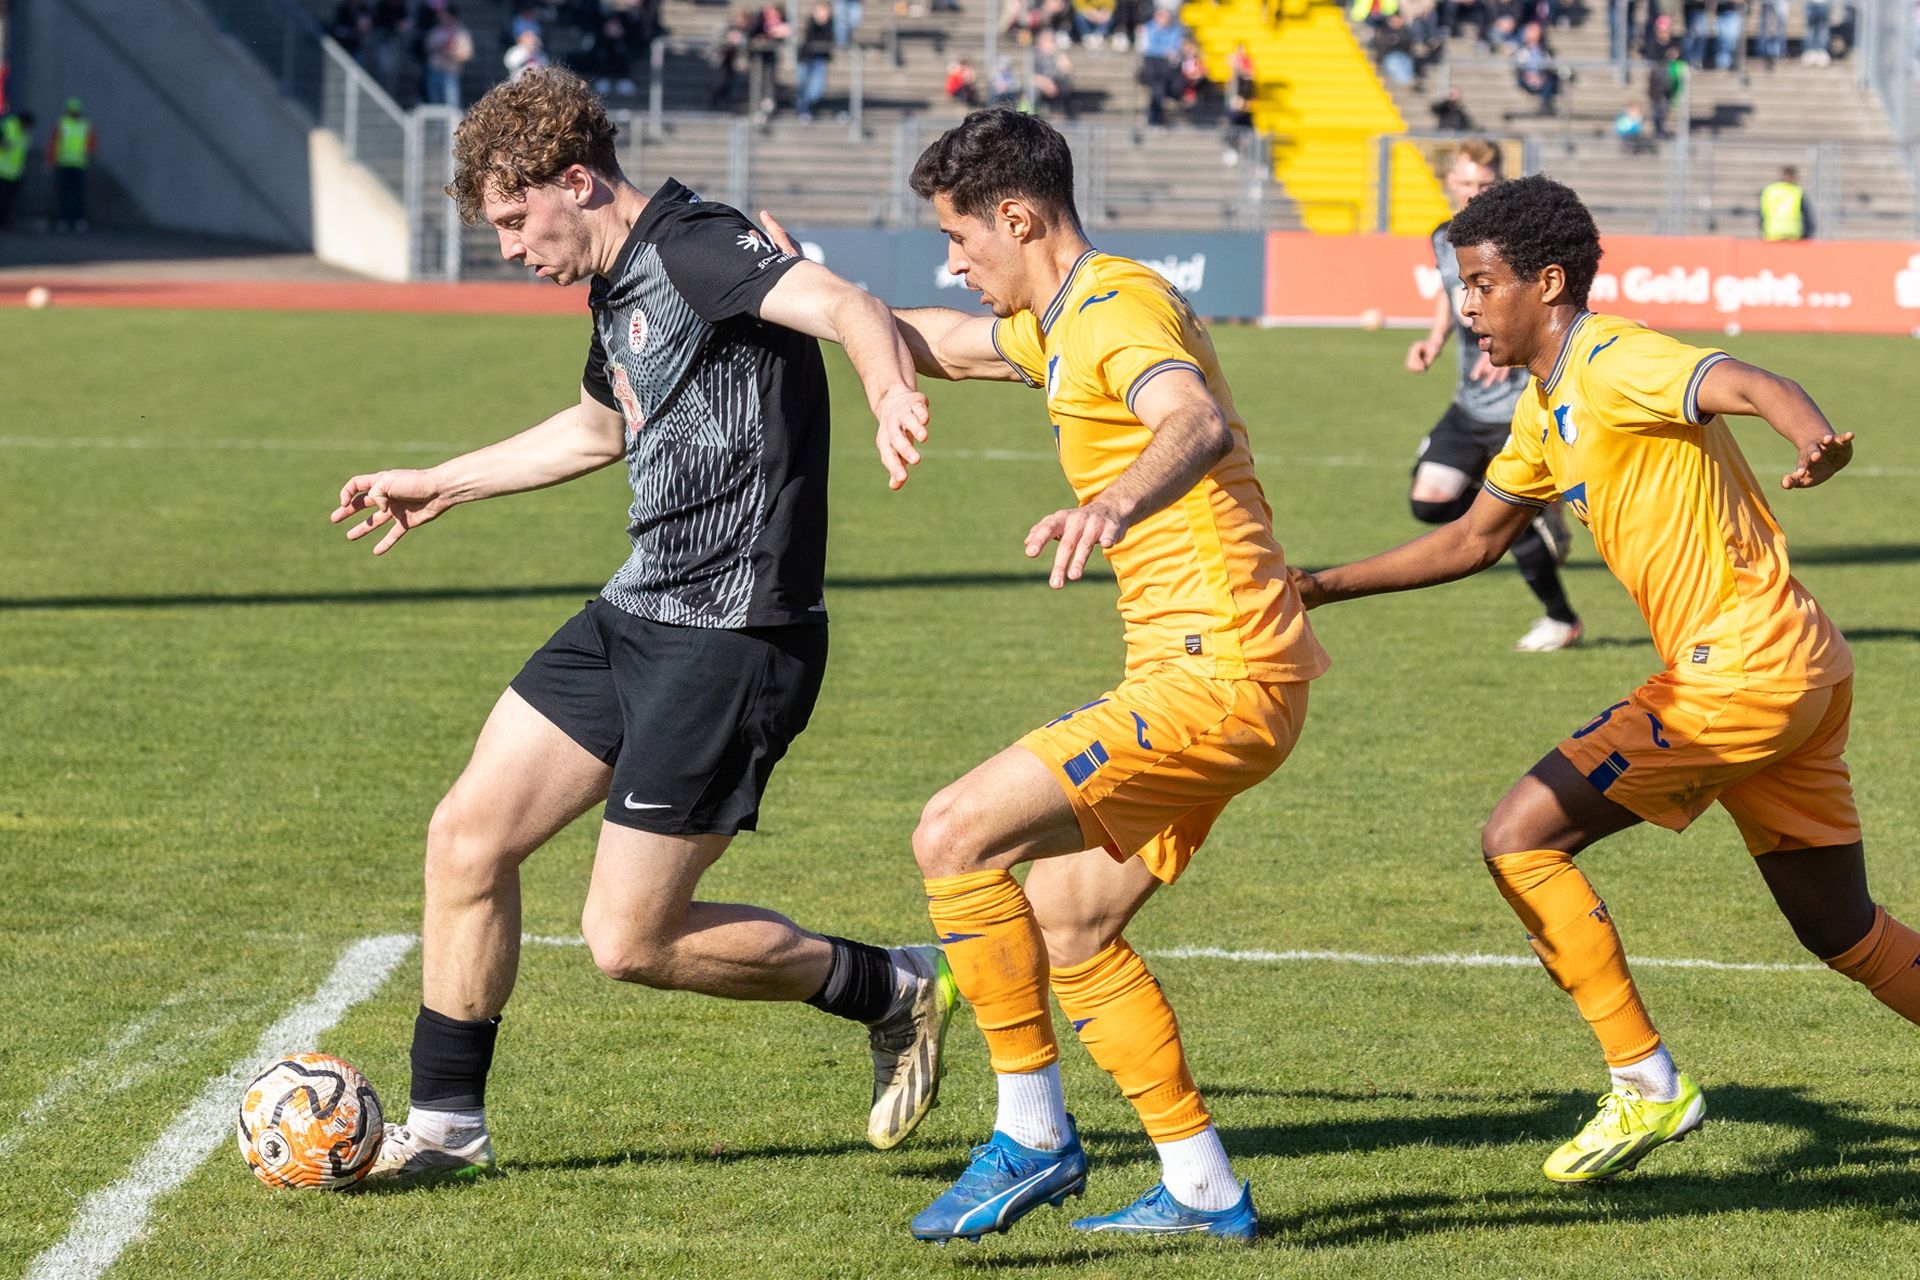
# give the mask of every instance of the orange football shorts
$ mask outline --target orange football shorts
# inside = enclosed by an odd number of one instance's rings
[[[1230,799],[1269,777],[1291,753],[1304,723],[1308,700],[1307,682],[1271,683],[1210,678],[1177,661],[1156,663],[1126,677],[1115,689],[1023,736],[1018,743],[1049,765],[1078,816],[1086,848],[1103,847],[1119,861],[1138,854],[1156,878],[1170,884],[1179,876]]]
[[[1781,849],[1826,847],[1860,841],[1861,831],[1844,753],[1852,701],[1852,677],[1824,688],[1775,694],[1680,679],[1663,671],[1559,744],[1558,750],[1606,796],[1648,822],[1681,832],[1717,799],[1733,817],[1751,853],[1758,855]]]

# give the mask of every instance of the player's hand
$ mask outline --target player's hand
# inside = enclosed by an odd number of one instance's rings
[[[784,226],[775,219],[768,211],[762,210],[760,214],[761,223],[773,245],[782,252],[796,257],[804,256],[802,249]]]
[[[1412,372],[1423,373],[1430,367],[1438,356],[1442,348],[1441,342],[1428,338],[1422,338],[1411,344],[1406,354],[1405,363],[1407,369]]]
[[[1471,381],[1482,386],[1492,386],[1504,379],[1507,371],[1494,365],[1486,352],[1481,352],[1469,375]]]
[[[1830,433],[1801,446],[1797,469],[1782,478],[1783,489],[1809,488],[1820,484],[1848,465],[1852,459],[1853,432],[1846,432],[1837,436]]]
[[[1306,609],[1311,610],[1327,602],[1317,580],[1313,574],[1296,566],[1287,565],[1287,574],[1289,582],[1300,596]]]
[[[886,394],[876,410],[878,425],[876,443],[882,462],[888,473],[890,489],[897,490],[907,482],[908,468],[921,462],[921,457],[916,446],[928,439],[929,405],[925,395],[915,390],[899,388]]]
[[[368,510],[373,513],[368,519],[348,530],[347,539],[354,542],[390,524],[389,532],[372,548],[375,555],[382,555],[411,529],[424,524],[454,505],[425,470],[392,470],[351,478],[341,489],[338,506],[329,517],[336,525]]]
[[[1094,546],[1109,549],[1123,539],[1128,527],[1128,522],[1106,511],[1097,499],[1085,506],[1057,511],[1045,517],[1033,526],[1025,540],[1025,553],[1030,558],[1038,557],[1048,543],[1057,539],[1059,545],[1049,579],[1050,586],[1058,590],[1071,580],[1080,580]]]

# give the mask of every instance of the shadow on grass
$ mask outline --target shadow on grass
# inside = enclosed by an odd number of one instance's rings
[[[570,584],[475,587],[424,587],[314,592],[192,593],[0,597],[0,612],[39,610],[117,610],[324,605],[372,605],[516,600],[555,597],[594,597],[602,584],[574,583]],[[827,591],[872,591],[1045,585],[1048,562],[1029,571],[832,577],[827,580]],[[1085,581],[1111,581],[1111,573],[1088,568]]]

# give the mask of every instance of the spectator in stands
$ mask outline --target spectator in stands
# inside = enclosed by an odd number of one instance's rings
[[[814,108],[826,95],[828,67],[835,48],[832,4],[827,0],[816,0],[802,32],[797,59],[795,98],[796,116],[802,121],[811,121]]]
[[[1442,54],[1444,47],[1444,35],[1435,0],[1406,0],[1401,12],[1413,44],[1413,53],[1417,74],[1423,72],[1427,66]]]
[[[1193,107],[1211,86],[1202,53],[1197,42],[1189,36],[1181,41],[1178,88],[1180,100],[1185,107]]]
[[[1813,234],[1813,220],[1806,202],[1804,190],[1799,186],[1797,169],[1790,165],[1782,168],[1780,178],[1764,187],[1759,195],[1758,212],[1762,238],[1768,241],[1784,241],[1810,239]]]
[[[25,173],[32,142],[32,131],[37,119],[31,112],[7,112],[0,119],[0,228],[11,226],[13,209]]]
[[[1436,129],[1446,132],[1471,133],[1476,131],[1476,125],[1464,106],[1461,90],[1457,87],[1450,87],[1444,98],[1429,104],[1434,115]]]
[[[1380,24],[1373,27],[1372,52],[1381,76],[1391,84],[1410,85],[1415,82],[1417,69],[1414,54],[1414,42],[1403,15],[1396,12]]]
[[[1117,11],[1113,0],[1074,0],[1072,11],[1074,39],[1085,48],[1097,50],[1105,47],[1114,30]]]
[[[863,0],[832,0],[834,24],[834,42],[837,48],[845,49],[850,45],[863,22],[864,10]]]
[[[1673,105],[1680,100],[1691,68],[1682,55],[1682,44],[1673,33],[1671,19],[1663,14],[1656,18],[1646,48],[1648,63],[1647,82],[1649,117],[1655,138],[1662,139],[1670,138],[1669,118]]]
[[[1730,70],[1743,53],[1745,18],[1748,0],[1717,0],[1715,16],[1716,32],[1715,68],[1721,70]]]
[[[64,114],[56,120],[46,155],[55,180],[56,208],[55,231],[83,233],[88,230],[86,203],[88,172],[98,146],[98,137],[78,97],[66,100]]]
[[[980,98],[977,81],[977,73],[966,58],[956,58],[948,66],[944,87],[945,97],[970,109],[980,106]]]
[[[1510,13],[1498,12],[1485,32],[1485,43],[1489,53],[1510,58],[1520,45],[1520,25],[1517,18]]]
[[[1178,97],[1182,91],[1181,74],[1182,42],[1186,34],[1172,11],[1156,5],[1152,19],[1140,32],[1139,47],[1141,58],[1139,79],[1147,91],[1147,124],[1154,126],[1165,124],[1165,103],[1168,98]]]
[[[1553,114],[1560,85],[1560,76],[1551,47],[1547,42],[1540,24],[1532,21],[1522,29],[1521,42],[1514,54],[1516,84],[1538,100],[1541,114]]]
[[[1376,29],[1384,25],[1389,18],[1400,11],[1400,0],[1348,0],[1348,16],[1350,21]]]
[[[346,52],[358,61],[364,61],[367,51],[366,45],[373,27],[373,12],[366,0],[340,0],[328,28],[328,35]]]
[[[1255,64],[1245,41],[1239,41],[1229,58],[1225,103],[1225,143],[1222,161],[1229,165],[1238,164],[1254,130],[1254,108],[1258,91]]]
[[[632,75],[636,52],[627,21],[618,13],[606,13],[589,37],[577,61],[577,68],[602,97],[634,95],[638,90]]]
[[[532,3],[523,3],[516,5],[507,25],[507,35],[510,43],[517,43],[522,36],[529,31],[540,37],[544,47],[545,33],[542,21],[539,15],[539,6]]]
[[[1021,91],[1019,78],[1010,57],[1003,56],[998,59],[989,79],[989,105],[995,107],[1016,108],[1020,104]]]
[[[1645,113],[1639,102],[1628,102],[1614,120],[1614,132],[1622,145],[1622,149],[1629,154],[1640,154],[1654,150],[1655,145]]]
[[[391,97],[404,104],[412,98],[407,81],[408,51],[414,32],[414,22],[405,0],[375,0],[371,23],[365,42],[369,70]]]
[[[792,33],[784,6],[777,0],[767,0],[759,9],[749,30],[748,51],[755,61],[759,92],[756,120],[763,124],[770,120],[777,107],[778,81],[778,60],[782,45]]]
[[[1828,48],[1831,35],[1831,6],[1829,0],[1807,0],[1805,11],[1805,26],[1801,61],[1806,65],[1824,66],[1829,64],[1831,58]]]
[[[756,10],[742,9],[729,22],[715,46],[712,54],[716,75],[709,93],[708,104],[710,109],[724,110],[730,107],[741,64],[756,20]]]
[[[1114,0],[1114,19],[1108,42],[1111,48],[1123,52],[1130,50],[1134,45],[1143,12],[1146,7],[1145,0]]]
[[[529,70],[547,66],[548,62],[541,35],[537,30],[528,29],[522,31],[503,56],[503,62],[510,81],[516,81]]]
[[[1760,0],[1756,33],[1756,51],[1770,68],[1786,54],[1786,30],[1789,17],[1788,0]]]
[[[1060,48],[1059,39],[1052,30],[1042,30],[1036,37],[1033,71],[1033,89],[1036,107],[1045,112],[1058,112],[1068,120],[1076,119],[1072,61],[1066,52]]]
[[[426,100],[458,109],[462,106],[460,83],[462,71],[475,54],[472,34],[461,20],[455,6],[447,4],[438,9],[434,25],[427,32],[424,40]]]
[[[1684,25],[1682,49],[1684,59],[1692,68],[1705,67],[1711,27],[1710,0],[1683,0],[1682,10]]]

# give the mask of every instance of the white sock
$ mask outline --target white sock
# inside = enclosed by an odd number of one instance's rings
[[[996,1075],[998,1086],[998,1103],[995,1128],[1023,1146],[1042,1151],[1058,1151],[1067,1145],[1070,1126],[1065,1108],[1058,1062],[1037,1071]]]
[[[484,1109],[437,1110],[411,1106],[405,1124],[412,1133],[433,1146],[448,1150],[456,1150],[466,1147],[487,1133]]]
[[[1613,1087],[1628,1086],[1634,1088],[1645,1100],[1656,1102],[1673,1102],[1680,1095],[1677,1069],[1666,1047],[1663,1045],[1646,1058],[1624,1067],[1609,1067]]]
[[[1201,1133],[1177,1141],[1155,1144],[1163,1165],[1163,1183],[1176,1200],[1189,1208],[1211,1211],[1226,1210],[1238,1203],[1243,1189],[1234,1174],[1216,1128],[1210,1123]]]

